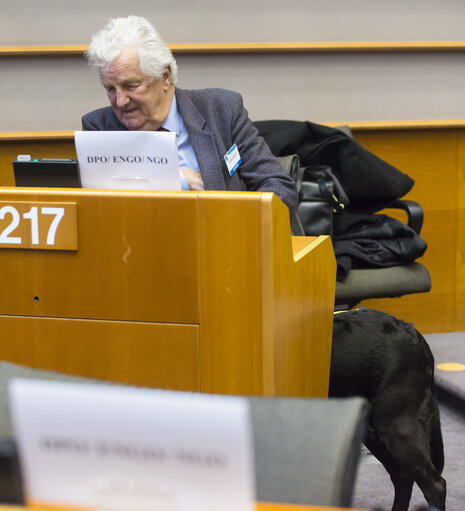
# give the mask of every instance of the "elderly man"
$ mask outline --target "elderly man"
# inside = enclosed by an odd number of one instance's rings
[[[112,20],[100,31],[93,36],[87,55],[90,64],[95,68],[107,93],[111,106],[92,111],[82,118],[83,130],[166,130],[176,132],[178,147],[182,188],[194,190],[241,190],[258,191],[274,192],[288,207],[292,215],[297,203],[297,194],[293,180],[286,174],[250,120],[238,93],[222,89],[182,90],[176,87],[177,67],[171,52],[152,25],[145,18],[134,16]],[[242,161],[237,168],[227,164],[224,157],[229,151]]]

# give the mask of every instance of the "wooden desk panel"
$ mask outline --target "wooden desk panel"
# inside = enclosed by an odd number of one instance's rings
[[[177,194],[149,193],[114,193],[107,191],[102,194],[75,190],[11,188],[0,190],[3,201],[30,201],[53,202],[59,200],[77,203],[78,225],[78,249],[74,252],[9,249],[0,249],[0,274],[4,291],[0,296],[0,309],[3,314],[34,315],[53,317],[165,322],[195,324],[199,323],[197,259],[195,250],[187,256],[185,247],[196,245],[197,216],[196,211],[196,194],[186,194],[183,201],[172,200]]]
[[[202,388],[209,392],[219,388],[225,393],[227,388],[238,394],[283,395],[326,397],[328,392],[332,329],[332,316],[327,313],[333,309],[335,285],[335,262],[330,237],[306,238],[304,249],[292,244],[287,207],[272,194],[259,204],[246,198],[247,207],[240,213],[234,203],[218,208],[222,193],[212,194],[200,205],[202,217],[208,219],[199,237],[200,269],[202,276],[201,304],[202,366]],[[235,239],[233,246],[223,241],[228,239]],[[250,240],[261,240],[258,246]],[[262,218],[258,224],[254,218]],[[249,234],[245,235],[245,225]]]
[[[335,261],[329,237],[311,238],[298,249],[292,244],[288,208],[272,193],[214,192],[154,192],[8,188],[0,190],[0,201],[74,202],[77,206],[78,246],[76,251],[0,248],[0,274],[3,292],[0,296],[0,315],[10,342],[0,348],[0,358],[44,368],[149,386],[232,394],[326,397],[328,389],[335,279]],[[164,340],[163,326],[170,323],[177,325]],[[39,347],[29,346],[31,324]]]
[[[101,321],[9,316],[0,315],[0,331],[2,332],[1,359],[33,367],[48,369],[71,374],[142,386],[179,390],[200,391],[200,378],[199,329],[198,325],[184,325],[113,321]]]

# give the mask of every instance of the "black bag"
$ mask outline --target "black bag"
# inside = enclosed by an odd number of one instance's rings
[[[349,204],[349,200],[343,188],[329,166],[323,165],[313,165],[298,168],[294,176],[297,186],[297,190],[299,194],[299,203],[297,207],[296,214],[297,218],[301,225],[302,231],[306,236],[327,235],[333,235],[333,216],[339,214]]]

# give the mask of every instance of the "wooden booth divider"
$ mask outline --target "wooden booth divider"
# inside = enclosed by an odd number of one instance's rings
[[[115,191],[10,187],[0,189],[0,267],[2,287],[0,298],[1,360],[74,374],[159,388],[250,395],[327,396],[331,350],[332,318],[335,283],[335,262],[330,237],[291,237],[287,207],[271,193]]]

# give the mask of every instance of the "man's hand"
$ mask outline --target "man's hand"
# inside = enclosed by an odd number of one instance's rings
[[[201,191],[205,190],[203,180],[200,171],[192,169],[186,168],[180,168],[188,184],[190,190]]]

